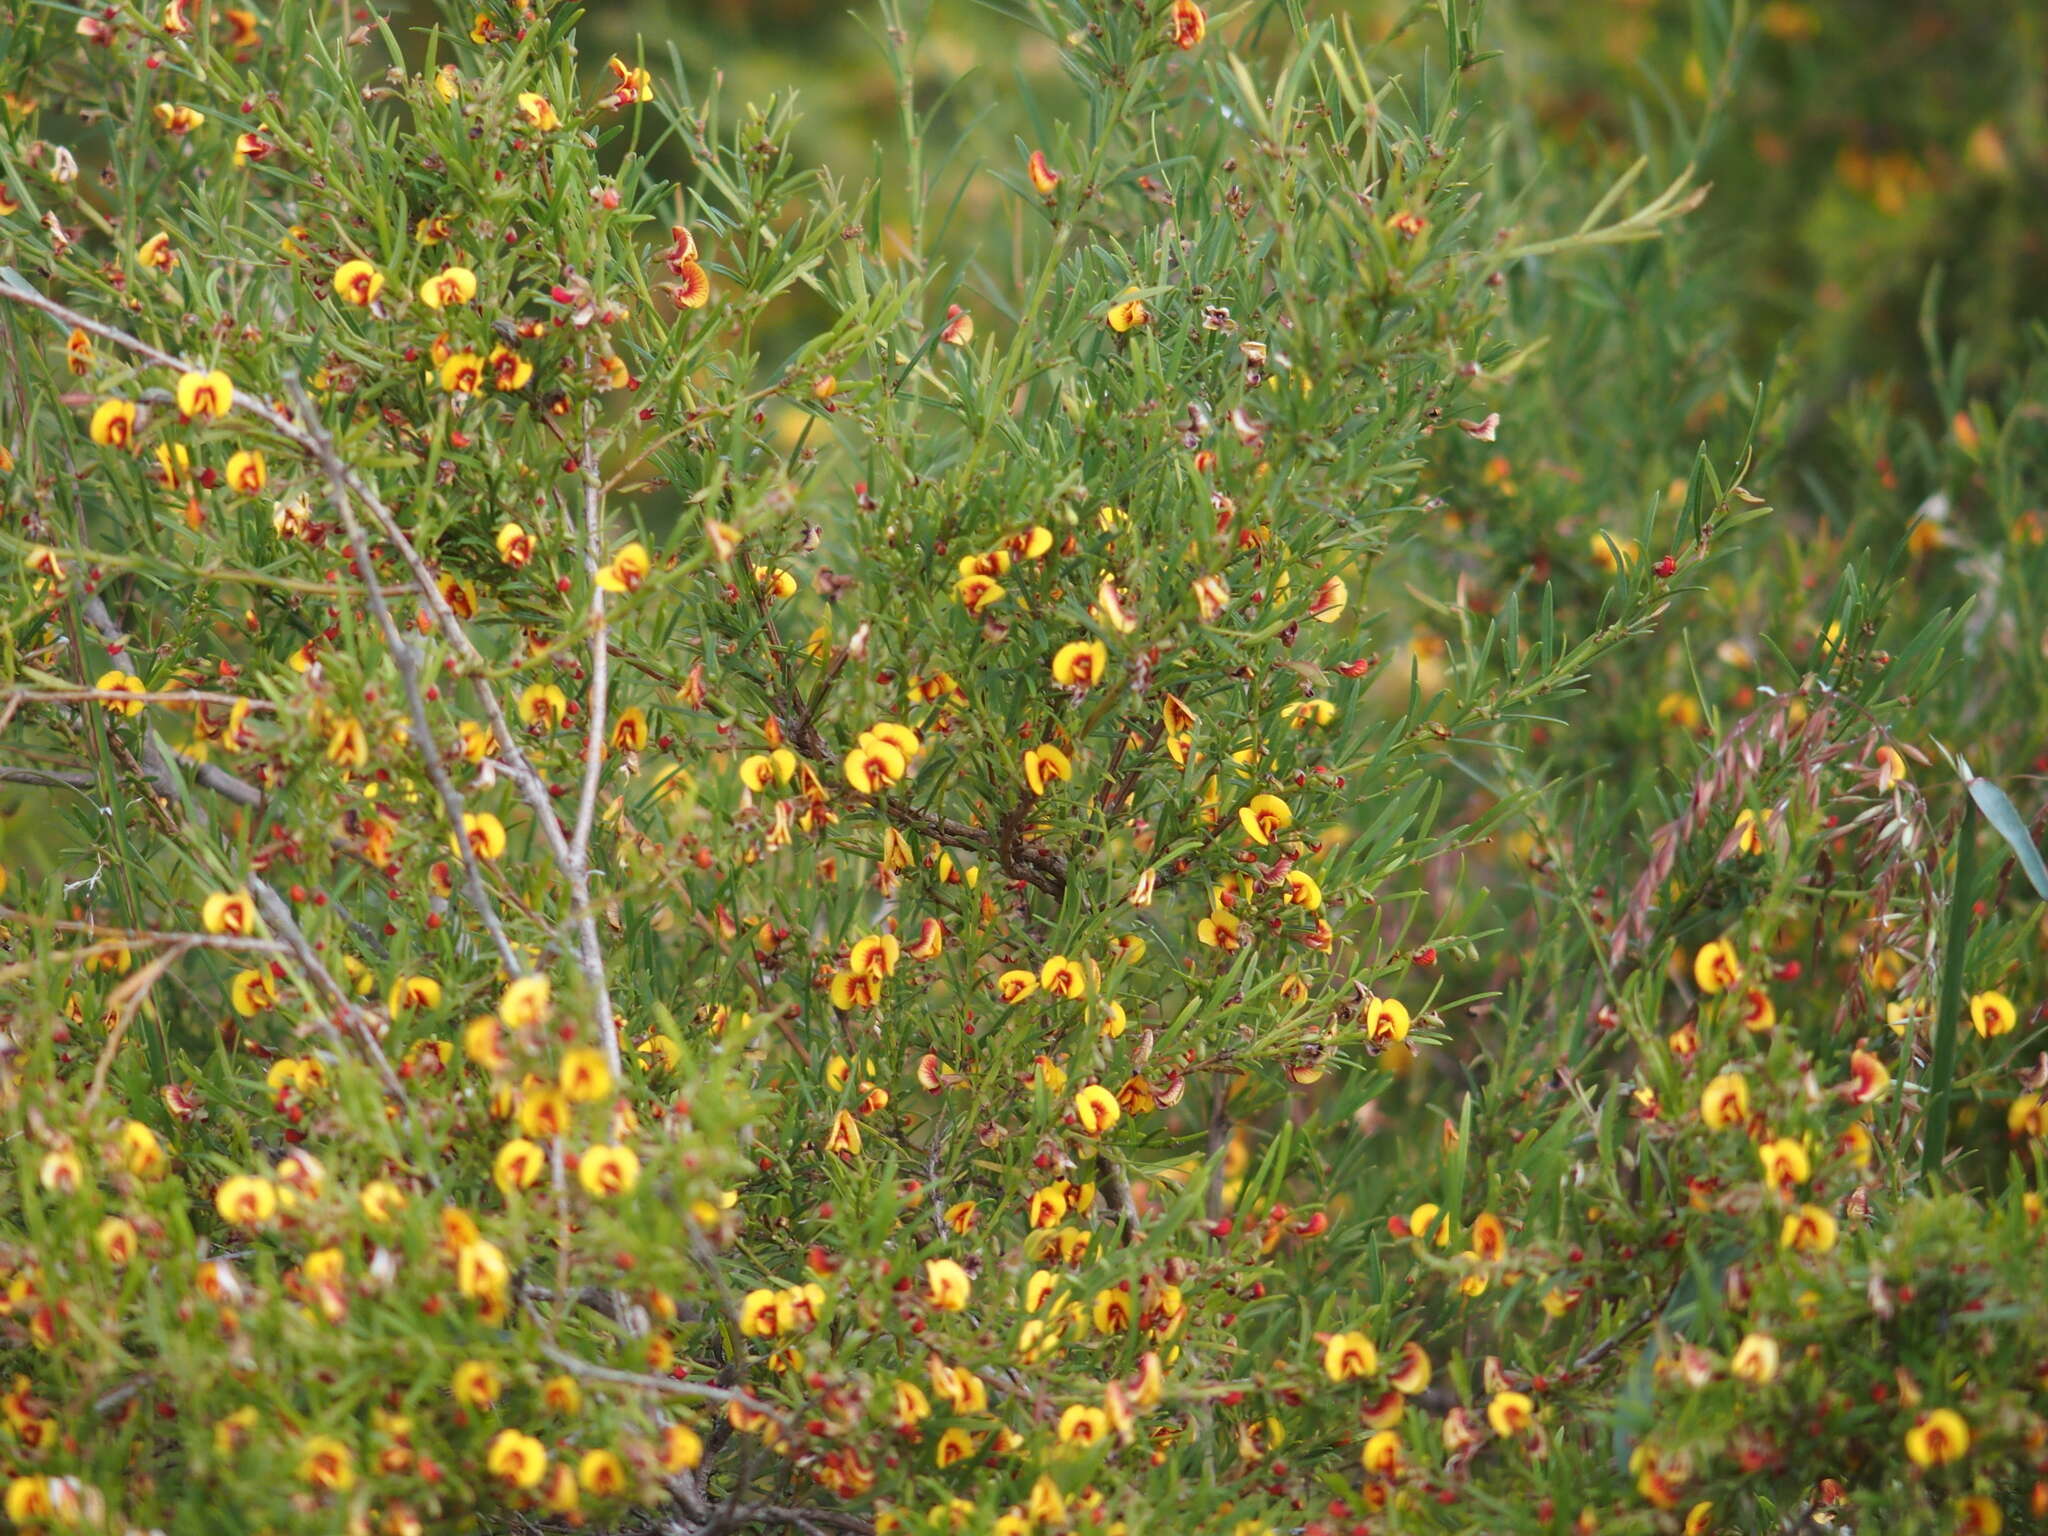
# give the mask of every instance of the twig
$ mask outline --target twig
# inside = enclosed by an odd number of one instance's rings
[[[464,802],[443,765],[426,709],[416,655],[399,628],[374,577],[368,547],[346,489],[344,472],[331,438],[319,423],[315,408],[295,379],[289,383],[317,459],[329,479],[329,499],[346,527],[357,566],[363,576],[368,603],[398,669],[416,743],[424,768],[442,803],[464,871],[466,893],[490,937],[508,976],[524,976],[525,970],[507,938],[466,831]]]

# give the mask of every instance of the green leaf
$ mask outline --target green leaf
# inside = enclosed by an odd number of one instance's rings
[[[2025,823],[2007,795],[1992,781],[1979,777],[1968,780],[1969,794],[1979,810],[2012,850],[2037,895],[2048,902],[2048,871]]]

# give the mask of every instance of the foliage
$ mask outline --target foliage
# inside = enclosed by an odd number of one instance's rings
[[[580,56],[575,11],[452,8],[417,27],[301,6],[264,14],[170,6],[4,11],[0,319],[9,347],[0,776],[34,813],[4,900],[6,1505],[17,1527],[133,1531],[806,1530],[1979,1531],[2048,1516],[2048,1307],[2040,1294],[2043,922],[2023,862],[2043,680],[2042,384],[2022,359],[1981,387],[1927,308],[1928,413],[1868,385],[1806,398],[1754,377],[1691,214],[1756,34],[1709,6],[1692,57],[1709,112],[1561,178],[1467,4],[1424,4],[1369,32],[1297,7],[1037,0],[988,25],[1061,78],[971,127],[923,86],[922,17],[884,3],[873,30],[896,119],[867,179],[819,163],[788,95],[743,102],[682,55]]]

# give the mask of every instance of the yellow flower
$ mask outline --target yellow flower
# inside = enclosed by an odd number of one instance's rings
[[[692,1469],[701,1464],[703,1453],[703,1443],[701,1437],[689,1427],[681,1424],[670,1424],[662,1428],[657,1447],[657,1459],[662,1470],[671,1474]]]
[[[500,392],[511,392],[524,388],[530,381],[534,372],[533,364],[512,348],[500,344],[493,347],[486,360],[486,368],[492,380],[493,388]]]
[[[1693,972],[1695,981],[1701,991],[1710,995],[1717,994],[1733,986],[1740,977],[1741,970],[1734,946],[1724,938],[1703,944],[1694,957]]]
[[[617,1454],[605,1449],[594,1449],[584,1453],[578,1463],[576,1477],[582,1491],[596,1497],[611,1497],[620,1494],[626,1486],[626,1472],[623,1464]]]
[[[478,285],[474,272],[463,266],[450,266],[423,281],[417,292],[421,302],[431,309],[467,304],[476,296]]]
[[[506,986],[498,1006],[498,1015],[509,1028],[530,1029],[546,1022],[551,1013],[552,1001],[551,985],[547,977],[539,974],[515,979]]]
[[[547,1454],[544,1446],[537,1438],[509,1428],[499,1432],[491,1441],[486,1451],[486,1470],[494,1477],[519,1490],[531,1490],[539,1485],[547,1471]]]
[[[1324,1371],[1331,1381],[1337,1383],[1365,1378],[1377,1373],[1379,1361],[1376,1347],[1363,1332],[1350,1331],[1332,1334],[1326,1343],[1323,1358]]]
[[[1379,1044],[1399,1043],[1406,1039],[1412,1024],[1410,1010],[1396,998],[1373,999],[1368,1006],[1365,1018],[1365,1026],[1368,1039]]]
[[[646,69],[628,65],[615,54],[606,62],[618,83],[608,99],[614,107],[653,101],[652,77]]]
[[[352,1454],[347,1445],[334,1436],[320,1435],[307,1439],[302,1448],[298,1471],[301,1480],[317,1488],[327,1491],[345,1493],[353,1487],[355,1479]]]
[[[1107,1414],[1101,1409],[1086,1405],[1077,1404],[1069,1407],[1064,1411],[1058,1423],[1057,1433],[1060,1443],[1068,1445],[1093,1445],[1101,1443],[1109,1434],[1110,1428]]]
[[[1272,794],[1261,794],[1254,797],[1238,811],[1238,820],[1251,841],[1261,846],[1268,846],[1276,834],[1292,824],[1292,812],[1285,802]]]
[[[1049,744],[1043,744],[1025,751],[1023,762],[1026,783],[1034,795],[1042,795],[1050,784],[1072,779],[1072,761],[1059,747]]]
[[[605,1057],[595,1048],[583,1047],[568,1051],[563,1057],[559,1071],[559,1084],[566,1097],[573,1103],[597,1102],[610,1094],[612,1079]]]
[[[1982,1037],[1987,1038],[2005,1035],[2016,1027],[2017,1019],[2016,1009],[2008,997],[2000,991],[1991,990],[1974,994],[1969,1001],[1971,1027]]]
[[[1200,44],[1206,35],[1206,14],[1196,0],[1175,0],[1168,14],[1168,33],[1177,48],[1186,51]]]
[[[216,892],[207,896],[202,909],[202,925],[209,934],[246,935],[254,932],[255,912],[252,899],[246,889],[230,893]]]
[[[188,419],[210,416],[217,419],[225,416],[231,408],[235,397],[233,383],[225,372],[216,370],[204,372],[198,371],[183,373],[176,384],[176,401],[180,414]]]
[[[237,1175],[224,1180],[216,1192],[215,1206],[223,1220],[240,1227],[256,1227],[267,1223],[276,1213],[278,1202],[277,1187],[266,1179],[244,1175]]]
[[[506,1195],[534,1186],[547,1163],[546,1151],[537,1143],[524,1138],[514,1138],[503,1145],[495,1156],[493,1166],[493,1182]]]
[[[95,681],[96,692],[105,693],[143,694],[149,691],[140,679],[118,670],[109,670]],[[102,706],[108,713],[130,717],[142,714],[146,706],[141,699],[105,699]]]
[[[1511,1438],[1521,1435],[1533,1426],[1535,1406],[1531,1398],[1521,1392],[1505,1391],[1493,1395],[1487,1406],[1487,1418],[1495,1433],[1504,1438]]]
[[[109,399],[99,405],[92,416],[89,428],[90,439],[97,445],[111,447],[132,447],[137,411],[135,403],[119,399]]]
[[[456,1401],[465,1407],[477,1411],[488,1411],[495,1406],[504,1389],[504,1377],[496,1368],[487,1362],[468,1360],[458,1365],[453,1375],[451,1389]]]
[[[518,713],[523,724],[551,729],[558,728],[567,717],[568,701],[562,689],[556,685],[535,682],[522,691],[518,701]]]
[[[1103,642],[1091,640],[1075,640],[1062,646],[1054,657],[1051,670],[1056,683],[1084,690],[1100,681],[1107,666],[1107,652]]]
[[[509,1282],[510,1271],[502,1251],[486,1240],[476,1239],[463,1244],[457,1254],[457,1270],[458,1290],[463,1296],[473,1299],[490,1299],[502,1296]]]
[[[361,724],[352,717],[345,717],[333,723],[325,753],[327,761],[346,767],[361,768],[367,766],[369,757],[367,736]]]
[[[259,494],[267,484],[267,467],[261,451],[245,449],[237,451],[230,456],[226,471],[226,483],[233,489],[245,495]]]
[[[417,1011],[429,1011],[440,1006],[444,991],[436,979],[425,976],[408,976],[395,982],[389,995],[388,1006],[394,1017]]]
[[[179,259],[167,232],[159,231],[140,243],[135,253],[138,264],[166,273],[175,268]]]
[[[474,813],[464,812],[462,819],[462,837],[460,842],[451,837],[458,853],[463,841],[480,860],[494,861],[502,855],[507,845],[507,836],[501,820],[490,812]]]
[[[175,136],[186,135],[205,122],[205,115],[197,109],[187,106],[158,102],[152,110],[160,129]]]
[[[276,984],[268,970],[247,969],[238,973],[231,982],[230,993],[231,1004],[238,1015],[245,1018],[253,1018],[273,1004],[278,996]]]
[[[1321,583],[1311,602],[1309,613],[1310,619],[1327,624],[1335,623],[1348,607],[1348,585],[1340,576],[1330,576]],[[1316,724],[1328,724],[1329,715],[1318,714]],[[1334,707],[1329,708],[1334,715]]]
[[[533,553],[533,543],[530,535],[516,522],[507,522],[500,527],[495,538],[496,547],[502,561],[515,569],[522,567],[530,561]]]
[[[1769,1335],[1753,1332],[1744,1337],[1730,1361],[1730,1375],[1754,1385],[1766,1385],[1775,1379],[1780,1370],[1780,1348],[1776,1340]]]
[[[1915,1465],[1924,1469],[1944,1466],[1960,1460],[1969,1452],[1972,1438],[1969,1426],[1955,1410],[1947,1408],[1937,1408],[1920,1416],[1905,1435],[1905,1447],[1909,1457]]]
[[[907,771],[908,763],[904,753],[894,744],[875,736],[871,733],[863,733],[860,744],[847,754],[843,764],[843,772],[848,784],[859,792],[874,794],[899,781]]]
[[[377,298],[385,283],[385,276],[369,261],[358,258],[343,262],[333,274],[332,289],[335,297],[345,303],[360,307],[367,306]]]
[[[600,567],[595,576],[596,584],[607,592],[628,593],[637,590],[651,568],[650,558],[644,545],[634,541],[620,549],[606,565]]]
[[[955,1261],[947,1259],[926,1260],[926,1299],[935,1310],[957,1312],[965,1309],[971,1297],[971,1283],[963,1267]]]
[[[148,1126],[139,1121],[129,1120],[124,1123],[118,1136],[118,1145],[122,1164],[129,1173],[146,1181],[154,1181],[163,1177],[167,1169],[167,1158],[160,1140]]]
[[[1105,317],[1107,324],[1112,331],[1121,334],[1149,323],[1152,317],[1142,299],[1128,293],[1109,307]]]
[[[1745,1076],[1735,1073],[1724,1073],[1710,1080],[1702,1092],[1700,1110],[1703,1121],[1709,1128],[1718,1129],[1741,1126],[1747,1123],[1750,1113],[1750,1104]]]
[[[1121,1117],[1122,1112],[1116,1096],[1102,1085],[1089,1085],[1078,1092],[1074,1100],[1074,1108],[1081,1130],[1092,1136],[1102,1136],[1115,1127]]]
[[[516,99],[519,112],[534,129],[543,132],[553,131],[561,127],[561,121],[556,111],[547,98],[537,93],[519,93]]]
[[[1786,1215],[1781,1226],[1780,1239],[1781,1247],[1790,1251],[1808,1253],[1826,1253],[1834,1247],[1837,1236],[1837,1225],[1833,1215],[1824,1208],[1812,1205],[1803,1205]]]
[[[1036,993],[1039,985],[1038,979],[1031,971],[1023,969],[1012,969],[1004,972],[997,978],[996,989],[998,994],[1005,1003],[1015,1004],[1028,998]]]
[[[637,1184],[640,1171],[640,1161],[635,1151],[629,1146],[595,1145],[586,1150],[579,1161],[577,1178],[587,1192],[601,1199],[629,1194]]]
[[[1804,1145],[1795,1138],[1782,1137],[1758,1146],[1758,1152],[1763,1168],[1765,1182],[1778,1189],[1804,1182],[1811,1176],[1810,1162]]]
[[[473,351],[461,351],[450,354],[441,365],[438,376],[440,386],[444,391],[455,394],[472,394],[480,391],[484,378],[484,359]]]

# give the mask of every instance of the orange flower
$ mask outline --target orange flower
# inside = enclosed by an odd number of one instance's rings
[[[1174,0],[1168,19],[1169,34],[1175,46],[1184,51],[1192,49],[1201,43],[1206,35],[1206,15],[1201,6],[1193,0]]]
[[[1062,179],[1061,173],[1053,169],[1042,150],[1033,150],[1027,160],[1027,174],[1034,189],[1042,196],[1049,197],[1053,195]]]
[[[948,307],[946,322],[941,329],[939,339],[943,344],[953,346],[964,346],[973,340],[974,324],[972,315],[957,303]]]

